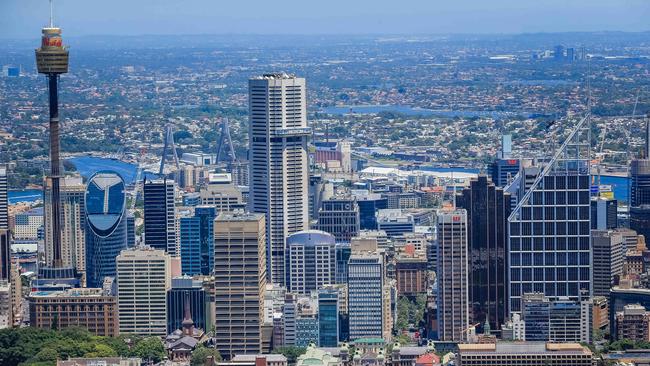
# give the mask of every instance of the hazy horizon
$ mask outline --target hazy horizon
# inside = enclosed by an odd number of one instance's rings
[[[328,2],[304,2],[299,0],[232,2],[217,2],[209,0],[176,1],[168,0],[115,0],[111,1],[55,0],[55,25],[63,27],[67,36],[232,35],[423,35],[449,34],[470,35],[545,33],[598,32],[604,31],[639,32],[649,31],[650,0],[575,0],[571,1],[545,0],[536,2],[505,0],[482,1],[478,0],[462,0],[451,3],[416,0],[398,2],[361,0],[354,1],[332,0]],[[0,38],[38,38],[40,28],[47,24],[49,16],[48,0],[3,0],[0,4]]]

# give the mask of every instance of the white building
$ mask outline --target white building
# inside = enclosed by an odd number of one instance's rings
[[[122,251],[117,258],[117,282],[119,325],[120,333],[130,333],[140,335],[149,335],[162,336],[166,335],[166,327],[167,307],[166,294],[171,285],[171,258],[164,251],[147,247],[139,247]]]
[[[13,235],[15,239],[24,240],[37,240],[38,238],[39,229],[44,225],[43,207],[39,208],[35,208],[15,215]]]
[[[375,254],[353,254],[350,258],[348,264],[348,303],[349,325],[349,337],[351,341],[361,338],[384,338],[384,328],[386,305],[385,307],[384,269],[382,256]]]
[[[307,141],[311,131],[307,124],[305,79],[283,74],[266,74],[249,80],[249,113],[250,195],[249,202],[251,211],[265,214],[267,225],[267,240],[268,274],[271,281],[280,284],[286,284],[285,263],[286,239],[289,234],[308,229],[308,187],[309,181]]]

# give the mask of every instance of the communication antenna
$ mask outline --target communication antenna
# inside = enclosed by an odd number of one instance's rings
[[[53,4],[53,0],[49,0],[50,10],[49,27],[50,28],[54,28],[54,19]]]

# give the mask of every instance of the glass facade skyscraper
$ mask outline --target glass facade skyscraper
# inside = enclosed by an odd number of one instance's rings
[[[523,294],[533,292],[542,293],[553,299],[564,296],[574,300],[591,295],[590,195],[590,146],[589,117],[585,117],[573,129],[565,142],[523,196],[509,218],[510,231],[509,252],[510,312],[517,312],[521,311],[521,298]]]
[[[127,233],[125,209],[126,201],[124,180],[117,173],[106,171],[101,171],[92,176],[88,182],[85,197],[86,229],[86,267],[87,283],[89,287],[102,287],[103,279],[108,276],[116,277],[116,259],[122,249],[127,248]]]
[[[189,301],[190,313],[195,326],[205,331],[209,331],[207,317],[207,295],[202,285],[201,281],[195,280],[190,277],[177,277],[171,279],[171,287],[167,293],[167,333],[171,333],[178,329],[182,329],[182,324],[184,317],[184,312],[185,300]]]
[[[339,292],[335,289],[321,289],[318,294],[318,314],[319,334],[318,347],[334,347],[338,346],[339,325],[339,319],[338,302]]]
[[[470,324],[478,324],[476,333],[482,333],[484,324],[487,319],[492,331],[498,331],[507,318],[507,262],[506,258],[507,240],[507,220],[511,210],[510,195],[499,188],[484,175],[480,175],[477,179],[472,179],[469,186],[456,199],[457,207],[467,210],[468,250],[468,257],[470,261],[468,270],[470,318]]]
[[[152,248],[164,250],[173,257],[177,256],[176,229],[176,224],[174,196],[175,184],[173,180],[164,179],[160,180],[145,181],[143,186],[144,210],[144,243]]]
[[[213,222],[217,215],[216,207],[212,206],[196,206],[193,217],[184,217],[180,219],[180,243],[182,272],[187,275],[208,275],[212,272],[214,265]]]

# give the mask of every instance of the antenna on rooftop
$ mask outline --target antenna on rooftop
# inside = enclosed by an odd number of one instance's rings
[[[50,15],[49,24],[49,28],[54,28],[54,21],[53,4],[53,0],[49,0],[50,8]]]

